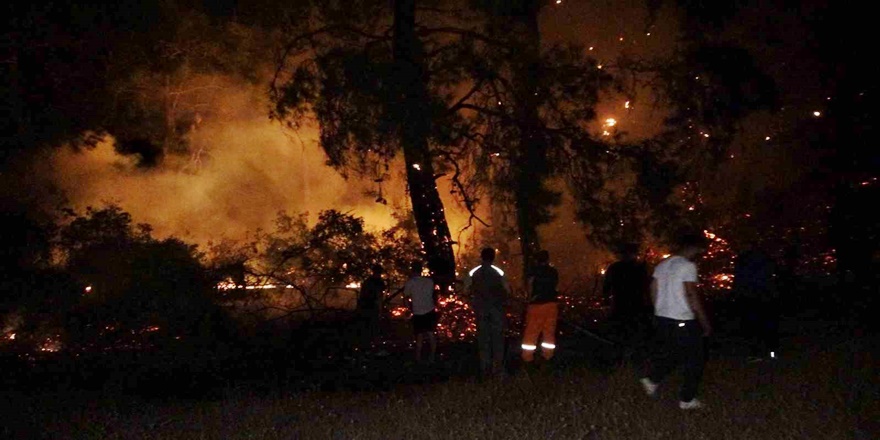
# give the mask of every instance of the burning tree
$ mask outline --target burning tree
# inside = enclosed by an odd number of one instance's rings
[[[417,229],[432,274],[440,284],[450,285],[454,277],[454,257],[451,238],[442,202],[436,186],[435,155],[430,142],[435,139],[432,129],[438,98],[428,90],[430,75],[425,66],[424,44],[416,33],[416,0],[398,0],[393,3],[391,23],[383,2],[365,1],[342,5],[329,4],[311,10],[313,20],[321,24],[292,38],[279,62],[279,73],[290,72],[284,76],[277,76],[273,84],[274,116],[294,127],[302,126],[301,118],[310,113],[316,116],[321,129],[320,141],[329,158],[329,163],[339,169],[363,172],[373,169],[377,163],[386,165],[399,152],[403,152],[407,182]]]
[[[390,286],[402,284],[411,263],[420,258],[419,246],[410,224],[404,220],[394,227],[378,232],[368,231],[362,218],[333,210],[320,212],[314,226],[308,226],[307,215],[290,216],[283,212],[278,214],[274,230],[267,232],[258,231],[249,243],[217,243],[209,249],[212,271],[225,280],[219,285],[223,302],[236,304],[259,321],[267,318],[298,317],[308,319],[350,308],[358,292],[361,281],[367,277],[373,265],[383,266]]]
[[[536,228],[552,218],[550,210],[559,200],[559,193],[549,188],[549,179],[567,167],[571,158],[597,146],[584,127],[593,117],[599,91],[609,84],[609,78],[580,46],[555,45],[543,50],[537,16],[549,2],[530,1],[454,3],[448,9],[428,7],[419,10],[424,19],[416,22],[414,2],[395,3],[395,27],[383,29],[382,18],[373,18],[372,33],[364,26],[353,28],[350,21],[329,23],[310,32],[298,34],[305,40],[319,40],[319,44],[291,46],[285,56],[302,58],[284,88],[275,91],[279,117],[300,117],[313,110],[322,125],[322,141],[333,165],[349,165],[344,154],[359,153],[357,166],[373,158],[386,161],[393,151],[385,145],[400,145],[400,137],[389,143],[387,138],[402,135],[432,141],[416,159],[431,157],[438,169],[450,172],[455,195],[471,213],[471,220],[483,221],[475,214],[481,194],[490,193],[502,213],[511,210],[525,265],[540,243]],[[445,229],[435,231],[426,215],[434,210],[433,196],[419,196],[419,179],[432,176],[421,161],[411,160],[406,141],[403,145],[414,211],[422,240],[447,240]],[[402,80],[405,90],[389,84],[400,81],[399,72],[413,72],[418,81]],[[389,39],[393,42],[392,60],[383,50]],[[416,110],[420,116],[416,125],[409,120]],[[399,132],[399,121],[406,121],[406,130]],[[381,16],[381,7],[369,17]],[[416,130],[426,134],[413,137]]]

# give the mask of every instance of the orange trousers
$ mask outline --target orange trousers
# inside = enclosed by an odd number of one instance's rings
[[[549,303],[537,304],[532,304],[528,306],[526,316],[526,324],[523,336],[522,347],[522,359],[526,362],[533,362],[537,344],[540,335],[541,341],[542,356],[549,361],[553,357],[556,346],[556,329],[558,317],[558,304],[554,302]]]

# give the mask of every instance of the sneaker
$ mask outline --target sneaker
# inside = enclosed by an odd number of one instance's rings
[[[647,395],[652,396],[655,394],[659,384],[653,383],[649,378],[645,377],[640,379],[640,382],[644,389]]]
[[[683,410],[691,410],[700,409],[704,407],[702,403],[697,399],[695,398],[690,401],[686,402],[682,401],[679,402],[679,408]]]

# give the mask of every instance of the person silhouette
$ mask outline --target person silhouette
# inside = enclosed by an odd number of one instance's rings
[[[471,295],[471,305],[476,314],[477,326],[477,341],[481,374],[485,376],[493,376],[503,373],[504,363],[504,308],[507,298],[510,293],[510,287],[503,270],[493,265],[495,258],[495,248],[484,248],[481,252],[481,264],[470,270],[465,278],[465,291]]]
[[[647,264],[637,259],[639,248],[638,244],[632,243],[625,243],[618,248],[618,260],[610,265],[605,272],[603,282],[603,295],[611,304],[611,326],[617,339],[630,350],[636,350],[645,343],[649,332],[649,318],[650,302],[649,293],[650,279]]]
[[[744,332],[749,341],[750,354],[748,361],[755,362],[767,359],[776,359],[778,352],[779,294],[777,286],[777,272],[775,263],[766,252],[749,240],[741,248],[735,259],[733,293],[741,305]]]
[[[536,254],[536,264],[529,273],[527,279],[527,289],[530,293],[529,302],[526,314],[526,322],[521,346],[523,361],[527,363],[534,361],[534,355],[537,350],[538,339],[541,338],[541,354],[544,359],[549,360],[553,358],[556,348],[556,329],[559,311],[557,286],[559,277],[557,270],[549,264],[549,251],[543,250]]]
[[[423,265],[419,262],[414,262],[411,267],[411,274],[404,286],[404,296],[411,298],[412,323],[416,340],[416,351],[415,355],[416,361],[420,363],[422,359],[422,348],[426,337],[430,345],[429,362],[434,363],[437,346],[435,330],[439,319],[436,310],[435,282],[431,278],[422,276]]]
[[[372,265],[370,276],[362,283],[357,302],[357,310],[359,319],[361,326],[361,343],[362,349],[366,349],[378,336],[380,331],[379,327],[380,323],[381,304],[386,288],[386,284],[382,277],[384,271],[381,265]]]

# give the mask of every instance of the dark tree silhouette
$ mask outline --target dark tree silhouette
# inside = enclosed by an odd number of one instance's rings
[[[825,157],[823,164],[810,178],[831,189],[830,237],[836,251],[838,275],[847,286],[843,289],[859,302],[878,304],[876,298],[878,253],[880,248],[880,228],[872,211],[880,190],[880,154],[876,148],[877,130],[877,76],[880,71],[875,63],[866,63],[861,49],[870,49],[873,18],[843,4],[826,2],[810,28],[817,36],[813,54],[819,62],[822,84],[828,95],[827,107],[820,119],[811,121],[802,129],[803,140]]]
[[[253,65],[261,61],[271,41],[256,28],[249,28],[232,21],[213,21],[195,5],[184,5],[177,2],[124,0],[114,3],[83,5],[76,2],[10,3],[3,6],[2,50],[3,62],[0,67],[0,109],[6,117],[0,123],[0,167],[13,158],[28,155],[38,148],[53,148],[67,143],[85,147],[93,145],[105,134],[114,135],[118,152],[139,157],[142,166],[154,166],[167,154],[188,153],[186,136],[199,120],[209,118],[216,110],[215,91],[223,85],[206,76],[222,74],[253,82],[257,79]]]
[[[547,181],[552,172],[548,153],[549,143],[543,130],[544,125],[539,114],[540,99],[539,78],[542,69],[541,40],[538,19],[540,11],[548,2],[541,0],[517,0],[513,1],[489,1],[487,5],[493,14],[509,21],[509,30],[519,37],[512,45],[520,54],[511,61],[514,115],[518,138],[510,151],[512,175],[513,198],[518,235],[521,246],[524,274],[533,263],[533,256],[541,249],[537,226],[552,220],[550,209],[559,202],[559,194],[549,189]]]
[[[381,2],[366,1],[356,4],[359,14],[347,14],[354,5],[345,5],[339,10],[328,4],[313,11],[323,19],[323,26],[298,34],[288,46],[279,65],[279,73],[284,73],[285,63],[296,56],[308,58],[297,64],[285,81],[279,76],[273,85],[274,116],[294,126],[311,110],[316,115],[321,129],[321,144],[328,156],[330,164],[338,169],[364,172],[389,161],[397,152],[402,151],[405,163],[407,180],[416,226],[431,272],[441,284],[450,285],[454,277],[454,257],[451,238],[442,203],[436,185],[435,156],[430,145],[434,115],[438,111],[437,98],[428,91],[429,73],[425,66],[424,46],[416,32],[416,0],[398,0],[393,3],[391,27],[386,21],[389,12]]]
[[[622,242],[640,242],[647,233],[657,236],[667,235],[682,226],[679,222],[706,223],[706,211],[687,211],[700,196],[699,180],[713,174],[728,157],[729,146],[742,131],[742,120],[758,111],[775,109],[776,101],[775,84],[746,49],[723,38],[722,31],[728,19],[738,10],[724,1],[717,4],[683,0],[675,3],[681,16],[680,39],[672,56],[664,59],[648,60],[621,59],[608,69],[613,71],[620,91],[635,98],[638,90],[649,89],[654,96],[655,104],[666,111],[663,130],[652,138],[637,142],[616,142],[606,150],[614,160],[618,175],[631,175],[631,185],[620,185],[617,192],[603,188],[603,181],[611,177],[607,161],[575,160],[572,186],[579,218],[596,232],[593,236],[595,242],[613,245]],[[656,12],[663,1],[648,1],[649,12]]]
[[[463,172],[467,177],[457,189],[463,193],[471,192],[464,200],[475,204],[482,192],[489,192],[502,217],[496,226],[508,224],[506,217],[512,213],[513,232],[519,241],[524,271],[529,267],[532,254],[541,247],[537,228],[553,219],[552,210],[560,201],[560,193],[550,187],[552,177],[568,174],[573,158],[579,156],[595,158],[600,146],[587,130],[587,125],[594,117],[599,91],[610,85],[610,78],[595,61],[587,57],[585,47],[556,44],[543,48],[538,21],[541,10],[555,3],[537,0],[507,1],[482,0],[471,2],[470,16],[460,18],[450,26],[427,27],[424,31],[460,37],[451,47],[450,64],[460,71],[459,86],[466,91],[449,109],[458,118],[451,121],[452,132],[461,142],[446,152],[458,175]]]
[[[395,104],[392,108],[392,117],[399,125],[399,136],[405,159],[407,177],[417,229],[427,255],[429,268],[436,281],[443,287],[451,285],[455,276],[455,265],[451,236],[446,219],[442,201],[437,190],[433,164],[434,160],[428,145],[432,121],[426,117],[430,114],[431,101],[427,87],[427,72],[424,66],[424,49],[416,33],[416,0],[394,0],[393,58],[395,74],[393,80],[397,85]]]
[[[77,300],[69,312],[67,341],[80,349],[123,349],[146,348],[153,344],[173,343],[178,338],[187,338],[188,342],[212,340],[222,314],[212,302],[211,296],[215,282],[201,262],[195,247],[173,238],[158,240],[153,238],[147,225],[133,225],[129,214],[114,206],[101,209],[88,209],[84,215],[78,215],[59,231],[59,248],[66,257],[65,269],[79,285]]]

